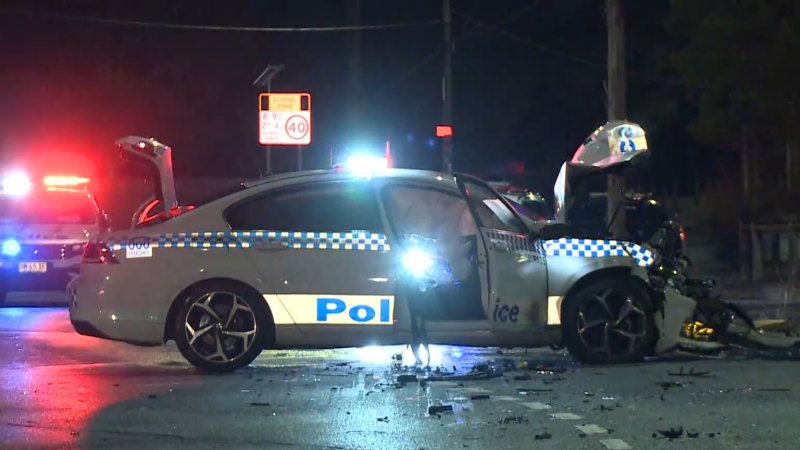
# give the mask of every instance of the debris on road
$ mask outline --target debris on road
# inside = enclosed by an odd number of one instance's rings
[[[557,366],[549,364],[540,364],[538,365],[528,366],[529,370],[536,372],[540,374],[558,374],[567,372],[566,368],[562,366]]]
[[[510,417],[506,417],[499,420],[498,423],[503,424],[515,423],[517,424],[528,423],[529,421],[530,420],[526,417],[520,416],[514,416]]]
[[[400,384],[407,383],[417,382],[419,380],[418,379],[417,375],[413,374],[401,374],[396,377],[395,381]]]
[[[271,405],[270,403],[258,402],[252,402],[248,404],[251,406],[270,407]]]
[[[377,421],[380,422],[388,423],[389,421],[388,415],[383,417],[377,418]]]
[[[668,371],[668,376],[674,376],[697,377],[712,377],[710,371],[696,371],[692,367],[688,372],[684,372],[684,368],[682,367],[676,372]]]
[[[432,416],[444,413],[453,413],[453,404],[442,404],[440,405],[430,405],[428,408],[428,415]]]
[[[696,430],[692,429],[693,430],[687,430],[687,437],[692,438],[696,438],[698,437],[700,433]]]
[[[553,392],[554,390],[553,389],[545,388],[518,388],[517,390],[520,395],[533,395],[541,393],[549,392]]]
[[[534,437],[535,440],[542,440],[551,439],[552,437],[552,435],[548,432],[546,431],[540,434],[536,434]]]
[[[490,399],[490,396],[487,394],[477,394],[479,395],[474,395],[470,397],[470,400],[486,400]]]
[[[666,391],[671,388],[676,387],[683,387],[684,385],[683,383],[675,382],[659,382],[655,384],[660,387],[665,391]]]
[[[683,435],[684,431],[683,427],[678,427],[680,428],[671,428],[668,430],[658,430],[658,433],[668,439],[675,439],[679,438]]]

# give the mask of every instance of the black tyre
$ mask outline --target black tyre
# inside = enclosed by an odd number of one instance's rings
[[[212,372],[229,372],[248,365],[260,354],[264,346],[270,324],[267,308],[264,302],[246,289],[233,283],[220,282],[204,284],[192,289],[181,304],[175,319],[174,337],[180,351],[191,364],[205,371]]]
[[[648,291],[633,279],[628,277],[615,277],[597,281],[566,298],[562,310],[562,331],[567,349],[580,362],[592,364],[604,364],[634,362],[642,360],[645,355],[651,351],[657,337],[654,322],[654,306]]]

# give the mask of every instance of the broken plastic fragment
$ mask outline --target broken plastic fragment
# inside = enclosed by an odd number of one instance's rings
[[[671,439],[675,439],[680,438],[683,434],[684,430],[682,426],[678,428],[671,428],[668,430],[659,430],[658,432],[663,436],[666,438]]]

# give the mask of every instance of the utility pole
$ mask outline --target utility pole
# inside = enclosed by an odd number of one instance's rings
[[[364,116],[362,109],[363,104],[361,78],[362,62],[362,35],[361,31],[350,31],[347,40],[347,68],[346,91],[348,94],[347,102],[348,101],[347,127],[351,137],[356,137],[361,135],[364,128],[362,124]],[[357,26],[361,24],[361,0],[346,0],[346,10],[347,24],[350,26]]]
[[[266,86],[267,90],[267,93],[271,93],[271,80],[284,69],[285,65],[281,64],[277,65],[272,65],[268,64],[266,68],[253,83],[254,86]],[[272,174],[271,155],[271,145],[266,145],[266,175]]]
[[[444,47],[443,58],[442,99],[442,124],[452,126],[452,54],[453,46],[451,30],[451,9],[450,0],[442,0],[443,14],[443,43]],[[446,173],[452,173],[453,145],[452,136],[441,139],[442,151],[442,171]]]
[[[622,0],[606,0],[606,14],[608,39],[607,74],[607,94],[608,120],[624,120],[626,115],[626,70],[625,47],[625,29]],[[624,175],[607,175],[607,191],[608,195],[607,210],[607,221],[612,222],[609,228],[613,237],[620,239],[626,236],[625,179]]]

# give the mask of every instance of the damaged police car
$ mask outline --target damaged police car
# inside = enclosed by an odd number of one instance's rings
[[[211,372],[230,371],[250,364],[263,349],[341,347],[415,342],[483,346],[543,346],[563,343],[577,360],[590,363],[628,362],[678,344],[681,324],[693,313],[694,302],[673,290],[654,290],[648,283],[648,271],[659,257],[646,247],[622,241],[547,237],[547,225],[524,222],[506,200],[482,181],[469,175],[394,169],[308,171],[271,176],[242,186],[239,190],[196,207],[179,207],[175,195],[170,148],[152,139],[130,136],[116,142],[123,157],[148,164],[155,174],[155,202],[142,205],[130,229],[109,232],[86,244],[80,274],[70,285],[70,319],[78,333],[142,345],[158,345],[173,339],[188,362]],[[633,156],[605,145],[605,156],[615,163]]]

